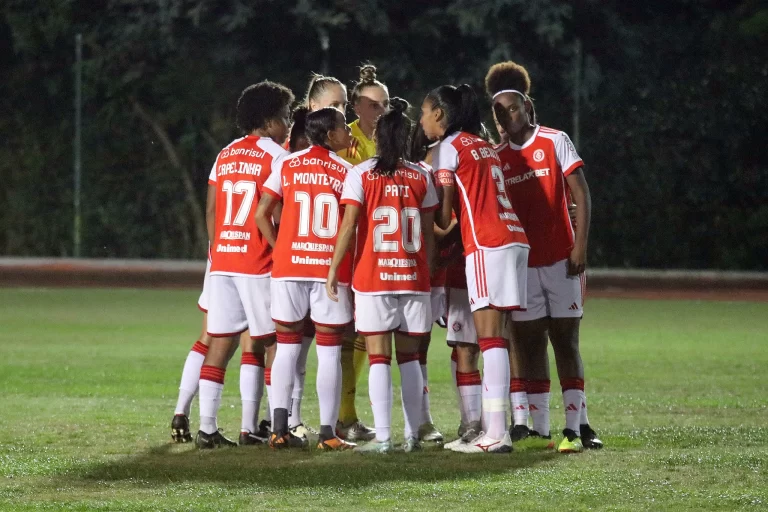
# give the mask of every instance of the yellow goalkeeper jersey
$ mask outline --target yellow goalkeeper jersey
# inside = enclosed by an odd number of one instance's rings
[[[375,143],[363,133],[359,126],[359,120],[356,120],[349,124],[352,135],[352,142],[350,148],[343,150],[337,154],[352,165],[356,165],[376,155],[376,150]]]

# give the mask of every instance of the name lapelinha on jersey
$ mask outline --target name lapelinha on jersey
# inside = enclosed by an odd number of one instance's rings
[[[217,177],[222,177],[231,174],[240,174],[260,176],[262,169],[261,164],[244,162],[240,161],[241,162],[233,162],[222,164],[218,167]]]

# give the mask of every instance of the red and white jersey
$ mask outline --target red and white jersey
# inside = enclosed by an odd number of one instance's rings
[[[463,132],[456,132],[445,138],[437,147],[433,157],[433,165],[438,183],[442,185],[455,185],[454,209],[459,221],[465,254],[471,254],[478,249],[493,250],[511,246],[528,246],[526,235],[506,194],[503,176],[499,158],[491,145],[477,136]]]
[[[326,282],[342,217],[342,210],[339,205],[345,178],[352,166],[333,152],[320,146],[311,146],[306,149],[286,156],[276,163],[273,171],[264,186],[265,192],[282,199],[283,205],[279,230],[273,256],[272,279]],[[349,284],[351,276],[351,259],[347,258],[340,268],[338,275],[340,284]]]
[[[437,210],[438,204],[437,195],[429,173],[417,165],[407,162],[400,164],[392,176],[382,176],[373,171],[378,160],[371,158],[353,168],[347,176],[341,200],[342,204],[352,204],[361,208],[357,231],[353,283],[355,293],[376,295],[405,293],[410,294],[428,294],[430,290],[430,272],[422,233],[421,213]]]
[[[507,194],[524,228],[530,243],[528,267],[548,266],[569,257],[574,243],[574,235],[567,208],[565,177],[584,164],[566,133],[537,125],[532,137],[521,146],[507,142],[498,148]]]
[[[261,196],[263,186],[271,172],[273,162],[288,153],[269,138],[248,135],[232,142],[219,153],[209,178],[209,184],[216,186],[216,197],[214,239],[210,248],[211,266],[211,275],[225,275],[268,276],[272,268],[272,249],[261,234],[255,222],[255,210]]]

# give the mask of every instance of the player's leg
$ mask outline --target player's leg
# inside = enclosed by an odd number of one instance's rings
[[[246,312],[240,299],[234,277],[214,275],[210,277],[210,299],[207,330],[212,339],[201,368],[199,385],[200,427],[197,438],[197,444],[200,449],[214,448],[220,446],[237,446],[234,442],[224,437],[218,429],[217,416],[221,400],[227,364],[238,347],[239,335],[248,328]]]
[[[272,407],[272,430],[269,443],[272,448],[306,447],[307,443],[306,439],[296,437],[290,433],[288,422],[288,414],[297,365],[302,345],[304,319],[309,311],[311,283],[300,281],[289,281],[271,280],[271,307],[272,317],[275,323],[277,347],[271,370],[271,386],[270,407]]]
[[[325,450],[345,450],[355,447],[353,443],[346,442],[338,437],[335,430],[339,415],[341,396],[342,371],[341,364],[341,352],[344,333],[353,316],[351,293],[347,286],[339,286],[338,302],[332,301],[327,295],[324,283],[311,283],[310,305],[311,317],[316,329],[316,347],[318,362],[316,385],[319,403],[320,423],[317,448]]]
[[[513,443],[526,438],[530,433],[528,425],[529,413],[529,409],[528,396],[526,386],[526,380],[523,372],[522,355],[514,342],[514,336],[512,332],[511,322],[511,315],[507,314],[505,321],[505,332],[504,337],[508,340],[509,351],[510,373],[510,386],[509,390],[510,398],[510,404],[512,412],[512,425],[510,429],[510,437]]]
[[[338,424],[336,430],[339,437],[351,442],[360,441],[369,441],[375,437],[375,432],[363,424],[358,417],[355,403],[357,382],[367,362],[367,357],[365,337],[358,334],[351,325],[345,333],[342,351],[342,393]]]
[[[430,333],[426,335],[421,339],[419,349],[419,362],[424,384],[422,400],[422,421],[419,430],[419,440],[427,442],[434,442],[439,444],[443,444],[443,436],[435,426],[432,418],[430,406],[430,393],[428,377],[427,355],[431,339],[431,331],[436,321],[446,314],[446,290],[442,287],[432,288],[430,296],[431,316]]]
[[[309,318],[305,318],[301,349],[298,360],[291,399],[291,405],[289,413],[289,427],[292,433],[299,437],[306,437],[310,434],[317,435],[317,432],[304,424],[301,413],[301,404],[303,397],[306,372],[306,364],[309,350],[316,333],[314,324]]]
[[[548,316],[532,320],[519,320],[518,318],[529,318],[525,315],[536,316],[535,307],[526,312],[513,312],[513,343],[515,351],[518,355],[525,379],[530,415],[532,422],[530,435],[538,438],[551,439],[549,410],[550,394],[550,381],[547,349],[548,345],[547,328],[549,321]]]

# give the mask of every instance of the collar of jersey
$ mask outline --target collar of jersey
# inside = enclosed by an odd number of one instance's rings
[[[509,141],[507,143],[511,149],[519,151],[531,145],[535,139],[539,132],[540,125],[536,125],[534,132],[532,135],[523,145],[519,146]]]
[[[368,137],[364,134],[359,126],[359,119],[349,124],[352,134],[352,136],[356,138],[361,139],[370,143],[372,143],[372,140],[367,138]]]

